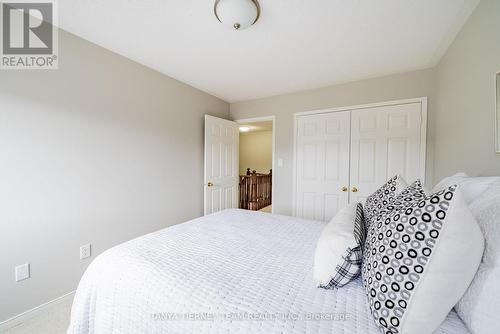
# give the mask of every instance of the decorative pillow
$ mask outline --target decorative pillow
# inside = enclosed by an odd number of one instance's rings
[[[423,187],[420,180],[416,180],[409,186],[405,189],[398,195],[387,205],[378,210],[376,215],[372,217],[372,221],[376,221],[381,220],[383,216],[388,215],[392,211],[396,210],[398,211],[408,205],[412,202],[422,200],[426,195]],[[376,237],[378,229],[377,224],[373,224],[365,223],[367,226],[367,233],[368,237],[364,245],[365,253],[367,248],[371,247],[371,244],[376,241]]]
[[[365,249],[362,274],[372,314],[376,322],[385,333],[400,333],[409,334],[431,333],[437,328],[464,293],[475,275],[483,253],[484,239],[478,226],[457,186],[453,186],[417,201],[402,199],[409,204],[378,217],[372,222],[373,227],[368,236],[371,241]]]
[[[412,202],[419,201],[426,197],[426,193],[424,188],[420,180],[415,180],[412,184],[408,186],[397,195],[394,197],[392,197],[388,204],[384,206],[377,210],[376,214],[371,218],[374,220],[381,219],[382,216],[387,214],[394,210],[400,210]]]
[[[404,179],[398,174],[394,176],[390,179],[376,191],[371,195],[367,197],[364,207],[364,214],[367,226],[369,225],[373,216],[377,215],[378,211],[392,202],[399,193],[408,186]]]
[[[319,239],[316,247],[314,267],[314,278],[318,287],[330,289],[342,287],[357,277],[360,273],[362,258],[362,246],[366,237],[366,229],[364,225],[363,210],[361,203],[352,203],[336,214],[324,229]]]

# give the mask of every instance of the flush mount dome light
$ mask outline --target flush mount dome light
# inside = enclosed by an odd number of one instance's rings
[[[247,28],[254,24],[259,19],[260,13],[260,6],[257,0],[216,0],[214,6],[214,13],[218,20],[225,25],[230,26],[236,30],[239,30]]]
[[[248,132],[250,129],[250,127],[246,126],[242,126],[240,127],[239,128],[240,132]]]

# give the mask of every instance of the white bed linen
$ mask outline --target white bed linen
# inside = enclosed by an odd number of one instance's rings
[[[68,334],[209,333],[320,333],[379,334],[369,311],[363,287],[359,279],[338,290],[327,290],[316,288],[312,276],[315,245],[325,224],[320,222],[303,220],[285,216],[239,210],[228,210],[200,218],[141,237],[115,247],[98,256],[88,268],[79,285],[74,301]],[[469,333],[453,310],[436,333]],[[269,317],[277,315],[276,320],[229,320],[224,318],[228,313],[246,315],[265,314]],[[287,314],[293,317],[307,317],[308,313],[330,315],[335,320],[309,321],[304,319],[284,320],[279,314]],[[204,321],[182,320],[178,318],[196,316],[196,312],[214,319]],[[169,314],[176,314],[175,320],[168,320]]]

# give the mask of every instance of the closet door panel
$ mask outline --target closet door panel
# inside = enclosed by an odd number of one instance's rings
[[[356,155],[357,162],[355,166],[357,167],[357,171],[361,182],[374,182],[376,178],[375,172],[376,168],[377,159],[377,143],[375,139],[371,139],[360,139],[358,143]]]
[[[342,187],[348,186],[349,176],[349,152],[350,112],[340,112],[338,113],[311,115],[298,117],[297,122],[296,161],[296,193],[295,214],[299,217],[309,219],[325,221],[329,220],[342,208],[347,205],[348,197],[348,192],[342,191]]]
[[[350,201],[363,201],[372,193],[392,176],[400,173],[409,183],[423,176],[421,151],[422,139],[421,141],[422,108],[421,103],[405,104],[353,110],[351,117],[351,165],[350,182],[351,188]],[[357,191],[353,192],[353,186]]]

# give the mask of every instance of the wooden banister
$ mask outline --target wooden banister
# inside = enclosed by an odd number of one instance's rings
[[[272,195],[272,170],[267,174],[256,173],[255,170],[250,173],[250,168],[247,168],[246,175],[240,175],[239,180],[239,208],[244,209],[257,211],[267,206],[271,205]]]

